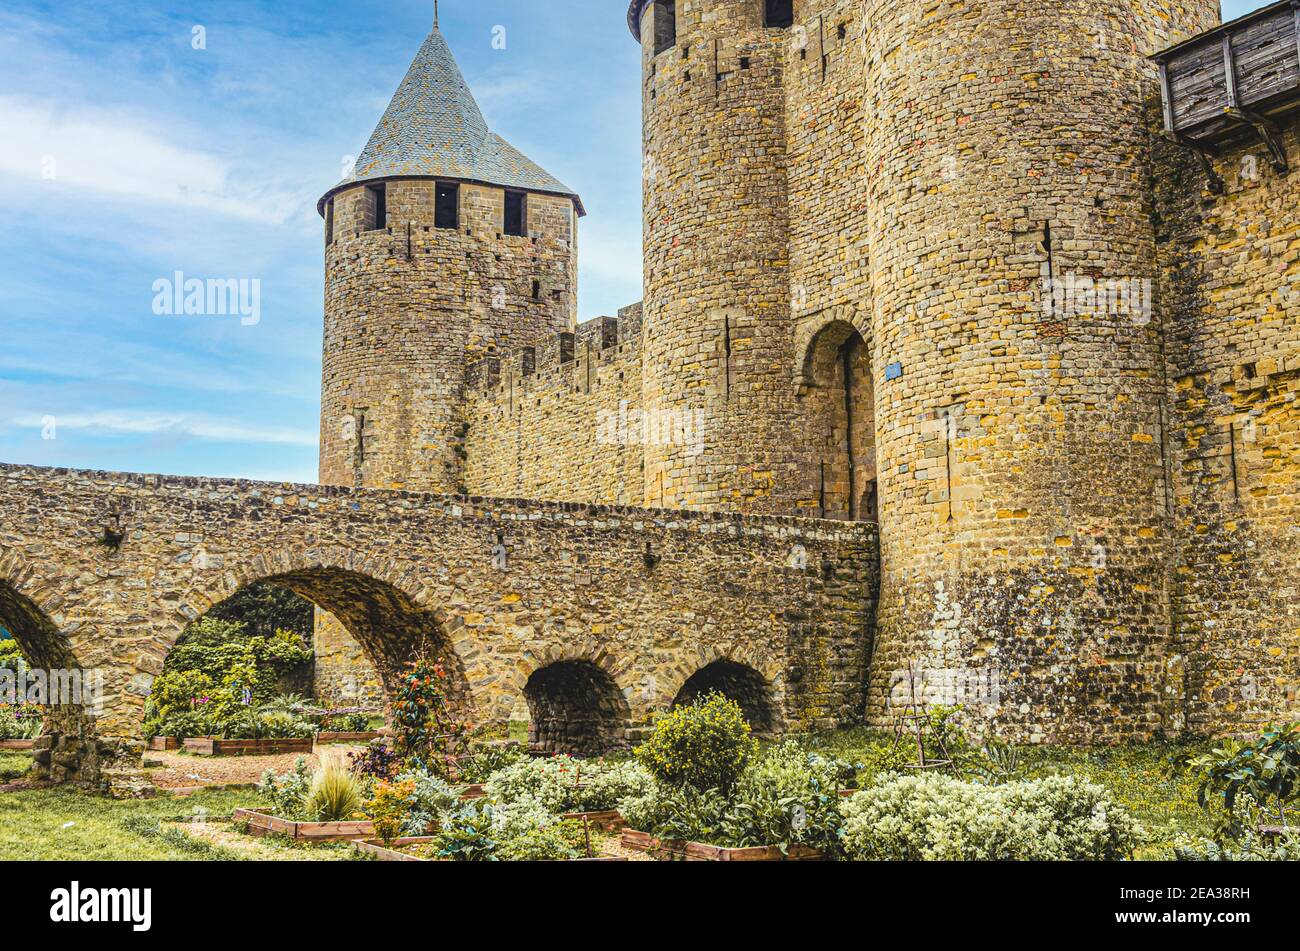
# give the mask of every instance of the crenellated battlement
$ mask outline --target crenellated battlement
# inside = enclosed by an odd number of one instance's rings
[[[579,324],[574,331],[559,332],[527,345],[516,347],[503,354],[491,354],[471,363],[466,369],[466,390],[469,397],[494,398],[508,405],[531,393],[546,391],[556,393],[588,393],[609,378],[611,369],[639,361],[642,341],[642,304],[621,308],[617,317],[602,316]]]

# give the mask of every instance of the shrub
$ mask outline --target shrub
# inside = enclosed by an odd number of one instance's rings
[[[148,738],[162,736],[184,738],[213,735],[214,728],[204,711],[198,710],[173,714],[165,718],[146,721],[143,734]]]
[[[633,761],[624,761],[615,763],[598,762],[585,764],[582,776],[582,785],[577,791],[577,800],[573,807],[563,811],[594,812],[616,809],[621,800],[642,794],[653,788],[654,779],[640,763]]]
[[[271,805],[272,815],[291,820],[305,820],[305,802],[312,785],[312,777],[307,767],[305,757],[297,757],[294,769],[291,773],[279,775],[272,769],[266,770],[258,787],[258,791]]]
[[[401,759],[447,779],[451,779],[452,759],[468,728],[453,715],[447,698],[448,678],[443,663],[421,659],[409,664],[400,681],[392,707],[392,723],[395,736],[395,747]]]
[[[636,756],[655,778],[671,786],[691,786],[698,790],[718,789],[726,793],[734,784],[757,747],[739,704],[717,693],[710,693],[672,711],[660,721],[647,741],[636,749]]]
[[[475,803],[471,802],[463,805],[447,814],[436,838],[439,857],[458,861],[498,861],[496,854],[498,844],[494,832],[494,811],[492,805],[485,802]]]
[[[1286,809],[1300,799],[1300,723],[1285,727],[1270,727],[1254,742],[1227,741],[1210,752],[1192,758],[1186,761],[1199,781],[1198,802],[1203,809],[1210,810],[1212,805],[1218,805],[1216,835],[1221,840],[1242,838],[1248,826],[1266,816],[1286,823]]]
[[[525,799],[534,799],[553,813],[614,809],[619,800],[645,790],[653,783],[649,775],[639,764],[627,762],[611,764],[596,760],[583,761],[562,754],[546,758],[520,760],[492,774],[484,785],[485,793],[499,805]]]
[[[806,753],[797,743],[787,741],[753,763],[741,777],[722,823],[722,843],[730,847],[766,846],[775,845],[784,849],[793,844],[803,844],[833,853],[839,850],[839,831],[842,824],[838,791],[845,777],[842,763]]]
[[[970,784],[948,776],[929,774],[893,778],[859,792],[841,806],[845,816],[843,840],[848,857],[863,860],[1116,860],[1128,856],[1141,840],[1137,822],[1110,800],[1110,793],[1100,786],[1065,777],[995,786]]]
[[[155,678],[145,704],[146,730],[154,728],[180,715],[192,714],[206,707],[216,688],[213,679],[203,672],[192,670],[168,670]],[[148,735],[180,735],[155,732]]]
[[[1294,830],[1288,835],[1280,837],[1275,842],[1268,842],[1252,831],[1245,832],[1240,843],[1234,846],[1226,846],[1209,839],[1194,840],[1184,834],[1174,843],[1171,856],[1175,861],[1194,862],[1292,861],[1300,861],[1300,830]]]
[[[527,758],[525,748],[520,744],[497,744],[481,747],[468,756],[460,758],[457,763],[458,778],[460,782],[471,784],[485,783],[494,773]]]
[[[631,828],[650,833],[664,840],[681,840],[714,843],[722,842],[722,830],[728,806],[727,799],[716,789],[700,790],[690,786],[671,786],[661,783],[656,783],[648,792],[622,800],[618,808]]]
[[[364,805],[365,811],[374,824],[376,834],[386,845],[390,845],[400,834],[406,819],[411,799],[415,792],[415,782],[411,780],[390,783],[382,781],[377,784],[371,797]]]
[[[357,775],[380,780],[391,780],[401,766],[401,757],[383,739],[377,739],[370,742],[362,751],[349,753],[350,769]]]
[[[43,718],[39,707],[32,705],[20,705],[2,704],[0,708],[0,740],[19,740],[34,739],[40,735],[43,723]]]
[[[329,714],[322,716],[319,722],[319,731],[324,732],[347,733],[363,733],[369,731],[369,716],[363,713],[352,713],[350,714]]]
[[[454,808],[458,802],[458,796],[442,778],[421,769],[400,774],[397,778],[398,782],[410,781],[413,785],[413,791],[408,806],[408,812],[403,825],[403,834],[414,836],[426,835],[441,822],[442,816]]]
[[[323,764],[314,777],[304,800],[303,811],[312,821],[337,822],[351,819],[359,812],[362,802],[362,790],[357,778],[337,761],[330,761]]]
[[[583,830],[577,823],[560,821],[545,825],[534,826],[515,836],[502,839],[496,850],[497,857],[502,861],[565,861],[575,859],[582,855]]]
[[[11,637],[0,638],[0,669],[7,669],[17,673],[25,667],[25,661],[16,640]]]

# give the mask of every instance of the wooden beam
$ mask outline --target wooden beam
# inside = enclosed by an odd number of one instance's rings
[[[1238,109],[1240,105],[1237,86],[1235,60],[1232,45],[1232,37],[1230,33],[1225,33],[1222,38],[1223,61],[1225,74],[1225,80],[1229,109]]]
[[[1166,133],[1171,134],[1175,133],[1174,116],[1171,86],[1168,74],[1168,64],[1162,60],[1159,65],[1159,75],[1161,87],[1164,127]],[[1300,0],[1295,1],[1300,5]]]
[[[1297,55],[1300,59],[1300,0],[1292,0],[1292,6],[1294,15],[1295,31],[1295,36],[1297,47]]]

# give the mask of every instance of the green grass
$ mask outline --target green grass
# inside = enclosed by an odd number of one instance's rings
[[[1206,749],[1213,745],[1208,741],[1192,743],[1159,742],[1092,749],[1036,746],[1018,748],[1021,778],[1032,779],[1052,775],[1072,775],[1103,785],[1111,791],[1117,803],[1128,809],[1146,828],[1149,841],[1137,852],[1138,859],[1168,858],[1173,842],[1181,835],[1207,839],[1213,832],[1212,818],[1196,804],[1196,783],[1183,771],[1172,768],[1174,757],[1192,750]],[[891,733],[860,728],[806,737],[805,745],[819,752],[868,766],[894,743]],[[914,740],[909,737],[904,740],[909,761],[914,760]]]
[[[10,751],[0,751],[0,782],[8,782],[21,777],[28,772],[32,764],[31,753]]]
[[[117,801],[66,787],[0,794],[0,860],[184,860],[234,858],[229,853],[186,838],[179,830],[159,828],[158,819],[192,817],[201,809],[211,816],[229,815],[234,809],[258,804],[258,795],[249,791],[209,791],[185,798],[161,797],[147,800]]]

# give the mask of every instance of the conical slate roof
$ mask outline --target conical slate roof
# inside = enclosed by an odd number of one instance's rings
[[[577,194],[490,130],[444,38],[436,26],[425,41],[348,178],[336,185],[320,201],[320,210],[332,194],[351,185],[395,177],[432,177],[468,181],[572,197],[581,215],[586,213]]]

